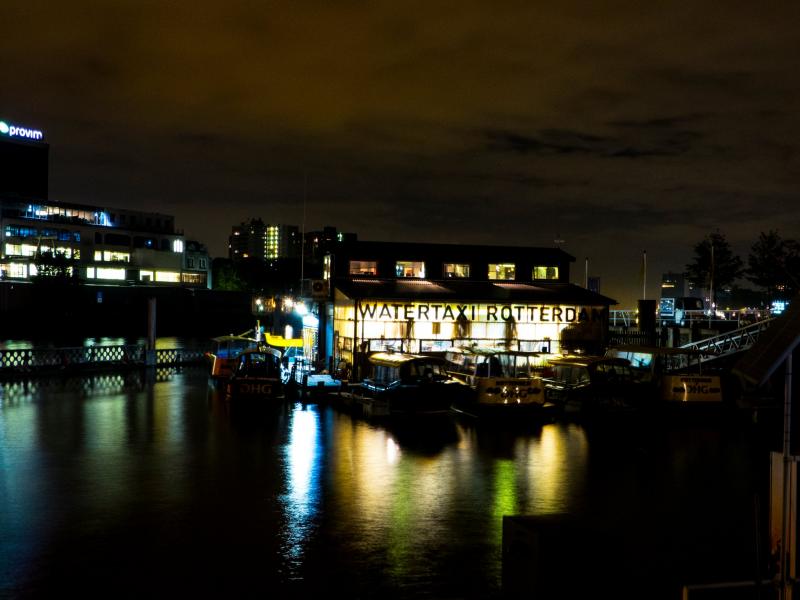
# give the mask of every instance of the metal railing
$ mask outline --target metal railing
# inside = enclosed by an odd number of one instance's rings
[[[695,350],[703,354],[701,361],[707,361],[749,349],[757,340],[761,333],[767,329],[775,319],[769,318],[723,334],[682,345],[680,348]]]
[[[128,367],[144,367],[147,363],[147,353],[145,345],[114,345],[104,346],[18,349],[0,350],[0,374],[27,374],[63,371],[86,371],[116,369]],[[179,365],[200,364],[205,358],[205,348],[182,348],[180,349],[156,349],[155,354],[155,366],[160,367]]]

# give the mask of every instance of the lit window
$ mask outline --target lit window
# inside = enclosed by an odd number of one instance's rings
[[[140,273],[139,277],[140,281],[149,282],[153,281],[154,275],[153,271],[147,270],[141,270]]]
[[[184,273],[180,276],[183,283],[192,284],[206,284],[206,275],[199,273]]]
[[[491,280],[515,280],[515,264],[511,263],[503,263],[501,264],[489,264],[488,269],[488,278]]]
[[[396,264],[396,277],[402,277],[425,278],[425,263],[420,261],[398,261]]]
[[[130,262],[130,254],[128,253],[114,251],[110,251],[106,250],[104,251],[95,250],[94,255],[94,261],[115,262]]]
[[[86,278],[89,279],[94,279],[95,277],[95,268],[93,267],[87,267],[86,272]]]
[[[180,273],[176,272],[160,271],[156,271],[155,276],[156,282],[177,283],[180,281]]]
[[[332,259],[331,255],[325,255],[323,259],[323,280],[329,280],[331,276],[331,259]]]
[[[446,263],[444,265],[443,273],[445,278],[469,278],[470,274],[470,264]]]
[[[173,252],[178,253],[182,253],[184,250],[184,244],[183,240],[178,239],[174,239],[176,240],[173,240]]]
[[[27,265],[23,263],[10,263],[9,268],[9,276],[16,278],[27,278],[28,274]]]
[[[124,280],[126,272],[124,268],[102,268],[98,267],[96,270],[96,278],[99,279],[120,280]]]
[[[349,275],[377,275],[377,261],[350,261]]]
[[[558,280],[559,276],[559,268],[556,266],[535,266],[533,269],[532,278],[536,280]]]

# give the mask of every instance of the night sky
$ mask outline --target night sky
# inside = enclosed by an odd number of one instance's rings
[[[213,256],[225,256],[231,226],[256,215],[268,222],[301,224],[306,197],[306,230],[332,225],[370,240],[552,246],[557,238],[576,259],[572,280],[582,284],[586,256],[590,275],[602,277],[601,291],[629,307],[641,293],[642,250],[647,250],[647,296],[655,298],[662,271],[683,269],[701,237],[719,228],[744,258],[760,232],[776,228],[784,238],[800,239],[800,213],[797,208],[800,167],[800,3],[794,2],[479,2],[225,1],[159,2],[121,0],[71,1],[4,0],[0,41],[0,119],[43,130],[50,145],[50,199],[173,213],[187,237],[205,242]]]

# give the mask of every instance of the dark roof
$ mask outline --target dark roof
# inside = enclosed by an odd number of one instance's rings
[[[543,304],[610,305],[617,304],[617,301],[573,284],[550,284],[536,285],[532,283],[455,280],[436,281],[415,279],[386,279],[355,278],[335,281],[334,287],[350,299],[416,300],[467,301],[501,303],[539,303]]]
[[[374,257],[387,256],[394,256],[400,253],[407,255],[408,259],[448,256],[470,257],[474,258],[481,257],[486,258],[504,256],[534,256],[539,259],[559,261],[574,262],[576,258],[557,247],[498,246],[494,245],[478,245],[433,243],[368,241],[362,240],[352,240],[341,244],[339,252],[346,254],[357,254],[365,256],[374,255]]]

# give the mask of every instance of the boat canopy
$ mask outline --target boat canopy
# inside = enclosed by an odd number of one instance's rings
[[[369,356],[369,361],[376,365],[395,367],[414,361],[430,362],[435,363],[444,363],[443,359],[432,356],[400,353],[384,352],[378,352]]]
[[[265,334],[265,340],[267,344],[271,346],[282,347],[303,347],[303,342],[302,338],[290,339],[285,338],[281,336],[277,336],[270,334]]]

